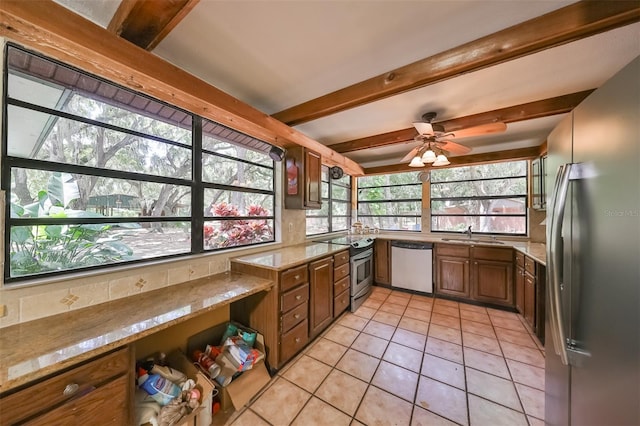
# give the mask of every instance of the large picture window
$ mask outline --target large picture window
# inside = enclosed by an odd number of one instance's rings
[[[5,281],[9,282],[32,277],[194,253],[230,247],[274,241],[274,166],[267,154],[270,145],[179,109],[8,44],[6,51],[4,113],[6,118],[3,136],[2,187],[6,192]]]
[[[372,228],[377,227],[382,230],[397,230],[420,231],[421,227],[422,193],[422,184],[418,178],[418,172],[401,173],[358,177],[358,219],[363,225]]]
[[[322,185],[322,209],[312,209],[306,211],[306,235],[311,235],[348,230],[351,225],[351,176],[345,174],[339,179],[329,179],[329,168],[323,165],[321,173]]]
[[[460,232],[471,226],[474,233],[493,234],[526,235],[527,231],[527,161],[518,161],[431,170],[431,231]]]

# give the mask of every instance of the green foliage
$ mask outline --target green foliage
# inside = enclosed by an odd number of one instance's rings
[[[11,227],[10,262],[12,277],[38,273],[72,269],[121,261],[131,259],[133,254],[130,248],[117,239],[108,237],[107,232],[112,228],[111,224],[49,224],[51,225],[17,226]],[[79,195],[77,184],[70,174],[57,172],[52,174],[47,186],[47,190],[39,192],[37,202],[24,207],[12,202],[11,209],[13,217],[37,217],[60,218],[102,217],[102,216],[68,208]]]

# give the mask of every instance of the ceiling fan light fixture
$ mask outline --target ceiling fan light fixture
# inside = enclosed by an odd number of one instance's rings
[[[409,167],[423,167],[425,166],[421,159],[422,158],[418,155],[411,160]]]
[[[414,122],[413,125],[416,129],[420,135],[432,135],[434,132],[433,127],[431,123],[423,122]]]
[[[427,149],[422,156],[421,161],[426,164],[432,163],[436,161],[436,154],[431,149]]]
[[[445,166],[450,164],[449,160],[447,158],[444,154],[439,154],[441,155],[438,155],[436,160],[433,164],[433,166]]]

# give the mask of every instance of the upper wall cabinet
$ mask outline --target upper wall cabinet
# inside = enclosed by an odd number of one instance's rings
[[[321,209],[321,155],[302,147],[287,148],[285,159],[285,177],[284,182],[285,204],[285,208],[290,209]]]
[[[532,187],[532,208],[539,210],[546,210],[546,155],[532,160],[532,172],[531,176],[532,182],[531,189]]]

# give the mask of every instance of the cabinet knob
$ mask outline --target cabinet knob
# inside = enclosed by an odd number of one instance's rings
[[[301,300],[302,296],[303,295],[298,295],[294,298],[297,300]]]
[[[70,396],[74,394],[78,391],[79,387],[79,385],[75,383],[71,383],[66,386],[63,392],[63,396]]]
[[[478,265],[478,262],[474,262],[475,265]]]
[[[466,264],[470,264],[469,263],[468,259],[467,261],[465,261]]]
[[[296,280],[300,279],[301,276],[298,274],[294,276],[295,281]]]
[[[299,319],[300,318],[300,314],[294,314],[294,319]]]
[[[301,339],[298,337],[295,339],[295,343],[299,343]]]

